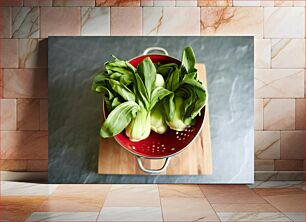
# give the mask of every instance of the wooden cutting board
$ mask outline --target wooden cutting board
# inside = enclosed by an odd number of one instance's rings
[[[160,175],[207,175],[212,174],[212,155],[211,146],[210,127],[208,105],[206,105],[206,114],[203,127],[197,138],[187,149],[171,158],[170,162],[167,169]],[[137,174],[148,175],[140,170],[137,164],[135,157],[119,145],[113,138],[106,139],[100,138],[99,153],[98,174],[129,174],[133,175]],[[151,160],[143,159],[144,167],[151,169],[159,169],[163,164],[165,160]],[[205,64],[197,64],[196,67],[198,70],[199,78],[207,88],[206,72]]]

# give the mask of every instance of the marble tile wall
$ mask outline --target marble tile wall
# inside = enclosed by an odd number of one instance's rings
[[[48,106],[47,77],[47,37],[54,35],[90,36],[117,35],[240,35],[255,35],[255,121],[254,125],[255,135],[255,170],[264,173],[257,178],[269,178],[269,171],[272,178],[282,178],[279,173],[284,170],[296,173],[303,170],[305,127],[305,90],[306,86],[305,57],[305,1],[300,0],[112,0],[0,0],[0,60],[1,160],[1,169],[16,171],[47,171]],[[161,204],[167,204],[173,201],[165,198]],[[160,214],[151,204],[153,214]],[[169,220],[174,212],[169,212]],[[223,217],[230,217],[224,213]],[[130,211],[138,211],[134,208]],[[106,215],[112,212],[105,212]]]

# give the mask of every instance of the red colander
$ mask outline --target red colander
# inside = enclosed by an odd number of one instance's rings
[[[149,137],[145,139],[138,142],[132,142],[126,135],[124,130],[119,134],[115,136],[115,140],[125,149],[136,157],[139,168],[144,172],[150,174],[158,174],[165,170],[167,167],[171,158],[175,155],[181,152],[191,144],[195,139],[199,133],[202,127],[204,121],[205,113],[205,107],[201,110],[201,115],[196,118],[196,122],[194,126],[188,128],[183,131],[177,131],[169,129],[167,131],[165,134],[158,134],[151,130]],[[134,67],[137,67],[143,59],[149,56],[153,63],[158,63],[158,62],[162,64],[173,63],[180,65],[182,63],[177,59],[169,56],[166,50],[162,48],[157,47],[153,47],[145,50],[143,55],[134,58],[129,61]],[[163,166],[159,169],[149,169],[145,168],[142,162],[142,158],[151,159],[165,159]],[[147,54],[151,51],[160,51],[165,54]],[[106,111],[104,107],[104,113]]]

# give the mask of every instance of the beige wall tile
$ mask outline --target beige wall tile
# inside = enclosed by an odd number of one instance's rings
[[[271,205],[267,203],[263,203],[261,204],[212,204],[213,209],[214,208],[216,212],[274,212],[279,211]]]
[[[219,221],[219,220],[213,209],[205,198],[186,198],[172,197],[167,198],[161,198],[161,202],[163,214],[164,221],[195,221],[201,219],[201,221]]]
[[[254,126],[255,130],[263,130],[263,99],[254,99]]]
[[[175,3],[176,1],[176,6],[187,7],[196,7],[197,5],[197,0],[176,0]]]
[[[280,212],[219,212],[218,215],[221,221],[238,221],[242,219],[244,221],[256,221],[260,220],[264,221],[268,220],[273,221],[290,221],[288,220],[290,219]]]
[[[39,122],[40,126],[40,130],[48,130],[48,100],[44,99],[46,100],[40,100],[40,112],[39,116],[40,120]]]
[[[259,7],[261,3],[261,1],[259,0],[233,0],[233,6],[247,6],[249,7],[253,6],[257,6]]]
[[[11,12],[11,8],[9,7],[0,7],[0,38],[10,38],[11,36],[11,19],[12,21]]]
[[[3,69],[0,69],[0,99],[3,98]]]
[[[22,6],[23,2],[23,0],[1,0],[0,3],[0,7],[13,6]]]
[[[46,39],[42,40],[36,39],[19,39],[19,67],[22,68],[46,68],[47,66],[47,62],[48,48],[47,41]]]
[[[280,132],[278,131],[255,131],[254,146],[255,155],[255,159],[280,159]]]
[[[222,204],[228,203],[226,204],[245,203],[265,203],[265,201],[251,189],[250,190],[247,186],[241,185],[217,185],[219,186],[213,185],[200,185],[200,187],[205,196],[211,204],[224,203]]]
[[[97,221],[123,221],[121,220],[128,221],[157,221],[161,222],[164,221],[162,217],[162,211],[160,207],[103,207],[98,217]]]
[[[80,35],[80,8],[76,7],[42,7],[41,10],[41,38],[46,38],[49,36],[70,36],[68,35],[76,36]]]
[[[295,127],[295,100],[293,99],[264,99],[264,130],[283,130],[294,129]]]
[[[304,77],[304,69],[255,69],[255,77],[254,86],[255,88],[254,92],[256,98],[303,98],[304,94],[304,87],[303,83]]]
[[[254,49],[255,51],[254,55],[255,59],[254,64],[255,62],[255,68],[270,68],[271,66],[271,40],[269,39],[255,39],[255,45]]]
[[[126,36],[133,35],[141,35],[142,33],[142,8],[140,7],[112,7],[111,10],[111,35],[128,35]]]
[[[261,6],[265,6],[266,7],[270,6],[274,6],[274,0],[261,0]]]
[[[293,6],[293,0],[274,0],[274,6],[277,7],[288,7]]]
[[[146,35],[200,35],[200,9],[196,7],[167,7],[163,8],[159,7],[143,7],[143,34]],[[173,19],[173,15],[175,15],[175,19]],[[188,20],[188,23],[184,22]]]
[[[305,99],[296,99],[295,102],[295,129],[300,130],[306,129],[305,128],[305,114],[306,116],[305,109]]]
[[[82,7],[81,10],[81,35],[83,36],[87,36],[94,35],[92,36],[103,35],[110,35],[110,8],[108,7]]]
[[[305,131],[282,131],[281,134],[281,159],[304,159],[305,139]]]
[[[157,185],[113,185],[110,192],[109,193],[106,198],[104,205],[106,207],[156,207],[160,206],[160,200]]]
[[[274,169],[274,160],[255,160],[255,171],[273,171]]]
[[[175,0],[153,0],[153,6],[156,7],[171,7],[175,6]]]
[[[75,197],[76,196],[68,197],[64,197],[52,196],[53,195],[49,196],[47,200],[42,203],[40,207],[36,209],[37,211],[44,212],[97,212],[102,208],[103,204],[103,199],[95,199],[84,197],[85,196],[79,197],[81,196]]]
[[[17,130],[39,130],[39,100],[35,99],[18,99],[17,102]]]
[[[279,68],[304,68],[305,64],[305,40],[303,39],[272,39],[272,67]]]
[[[305,7],[306,6],[306,2],[303,0],[293,0],[293,5],[296,7]]]
[[[95,0],[53,0],[53,6],[95,6]]]
[[[112,185],[110,184],[66,184],[64,185],[59,185],[59,186],[52,194],[52,196],[63,197],[86,197],[96,199],[103,199],[103,201],[109,192]]]
[[[263,36],[263,9],[259,7],[201,7],[201,34],[204,35],[254,35],[259,38]]]
[[[272,189],[258,189],[258,193],[271,204],[282,212],[304,212],[305,208],[305,191],[301,190],[302,189],[284,188],[274,188]]]
[[[16,100],[14,99],[0,99],[0,119],[0,129],[3,130],[16,130]]]
[[[47,69],[4,69],[4,97],[7,98],[46,98],[48,94],[48,80]]]
[[[306,98],[306,69],[304,69],[304,98]]]
[[[0,169],[3,171],[16,171],[14,172],[22,171],[26,171],[27,169],[27,161],[25,160],[13,160],[7,159],[9,160],[0,159]]]
[[[52,0],[23,0],[24,4],[24,6],[52,6]]]
[[[35,198],[32,197],[34,196],[1,196],[1,205],[3,206],[7,206],[6,208],[2,207],[6,210],[4,214],[4,210],[1,210],[1,220],[8,221],[25,221],[30,214],[34,211],[41,205],[44,200],[48,198],[47,196],[35,196]]]
[[[198,0],[198,6],[217,6],[222,7],[222,6],[226,7],[227,6],[231,6],[233,5],[233,1],[231,0]]]
[[[48,137],[47,132],[23,131],[1,131],[1,156],[5,159],[48,159]]]
[[[12,37],[15,38],[38,38],[39,36],[39,30],[40,12],[38,7],[13,7],[12,10]]]
[[[264,37],[267,38],[304,38],[305,24],[305,9],[297,7],[293,8],[294,7],[265,7],[264,10]]]
[[[141,6],[153,6],[153,0],[141,0],[141,4],[140,2]]]
[[[275,160],[275,170],[278,171],[303,171],[304,169],[303,160]]]
[[[0,39],[0,68],[18,68],[18,40],[12,39]]]
[[[48,171],[48,160],[27,160],[27,171],[36,172],[44,172]]]
[[[161,198],[179,197],[184,198],[203,198],[204,196],[199,187],[197,186],[199,185],[172,185],[174,184],[169,185],[165,184],[160,184],[162,185],[158,185],[159,190],[159,194]]]
[[[126,6],[124,7],[130,6],[128,7],[135,6],[140,6],[140,0],[96,0],[96,6]]]

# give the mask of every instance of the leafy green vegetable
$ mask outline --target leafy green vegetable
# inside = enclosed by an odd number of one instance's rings
[[[166,88],[174,92],[174,96],[169,96],[164,102],[164,108],[166,112],[167,119],[167,123],[171,129],[181,131],[193,124],[195,117],[199,115],[201,110],[204,106],[206,101],[206,91],[203,86],[201,82],[197,78],[197,71],[195,68],[195,57],[191,46],[184,49],[182,56],[182,62],[179,68],[172,66],[172,72],[168,73],[168,77],[166,83]]]
[[[128,101],[135,101],[135,96],[133,92],[127,87],[123,84],[122,84],[119,82],[115,80],[110,79],[109,82],[113,90],[119,94],[122,98]]]
[[[148,98],[150,99],[152,90],[154,89],[155,82],[157,73],[155,67],[153,63],[149,57],[147,57],[140,63],[138,67],[138,71],[141,77],[143,77],[146,89],[148,94]]]
[[[165,82],[163,76],[160,74],[156,74],[155,88],[156,87],[165,87]]]
[[[136,116],[130,123],[126,128],[126,135],[129,137],[131,141],[139,141],[144,139],[148,137],[150,133],[151,128],[150,127],[150,112],[143,108],[140,108],[137,113]]]
[[[188,125],[187,123],[186,125],[183,119],[184,113],[183,115],[184,101],[183,97],[175,96],[173,101],[174,105],[174,109],[175,109],[173,117],[171,120],[172,121],[167,121],[167,123],[171,129],[178,131],[182,131],[189,126]]]
[[[163,110],[163,105],[160,101],[154,108],[151,112],[151,117],[150,115],[151,121],[151,129],[157,133],[162,134],[166,132],[168,128],[168,126],[166,123],[165,116]]]
[[[183,52],[180,66],[174,63],[162,64],[155,64],[151,61],[150,57],[146,57],[136,68],[126,61],[120,60],[113,55],[114,60],[104,63],[105,70],[97,74],[93,80],[92,89],[94,92],[103,94],[105,103],[109,114],[102,126],[100,132],[101,137],[109,137],[114,136],[121,132],[125,129],[126,135],[133,141],[139,141],[148,137],[151,130],[161,134],[167,131],[168,126],[174,130],[181,131],[194,124],[195,118],[199,115],[201,110],[205,105],[207,94],[202,84],[197,78],[197,71],[195,67],[196,61],[194,53],[191,47],[186,47]]]
[[[135,73],[134,74],[134,93],[136,94],[137,102],[138,103],[142,103],[146,109],[149,109],[150,104],[149,103],[149,95],[145,86],[139,74]]]
[[[172,92],[162,87],[156,87],[152,93],[150,104],[150,110],[152,110],[157,103],[157,102],[161,100],[165,97],[171,94],[172,94]]]
[[[172,91],[174,91],[179,87],[180,81],[180,76],[179,69],[176,67],[173,71],[172,73],[168,74],[168,77],[166,83],[166,88]]]
[[[109,115],[101,128],[100,133],[101,137],[111,137],[116,135],[122,131],[131,121],[136,115],[137,112],[140,108],[138,104],[136,102],[132,101],[127,101],[117,106]]]
[[[155,66],[149,57],[147,57],[139,64],[138,68],[139,74],[134,73],[134,78],[135,84],[134,91],[137,96],[136,102],[141,106],[140,110],[137,114],[136,118],[132,120],[132,121],[126,129],[126,133],[129,138],[133,141],[137,141],[142,140],[148,137],[150,133],[151,128],[150,115],[151,110],[153,109],[157,102],[161,100],[172,92],[160,86],[156,87],[156,78],[157,74]]]
[[[185,73],[190,73],[195,71],[195,56],[193,51],[191,47],[186,47],[183,52],[182,56],[182,60],[181,69],[185,71]]]

